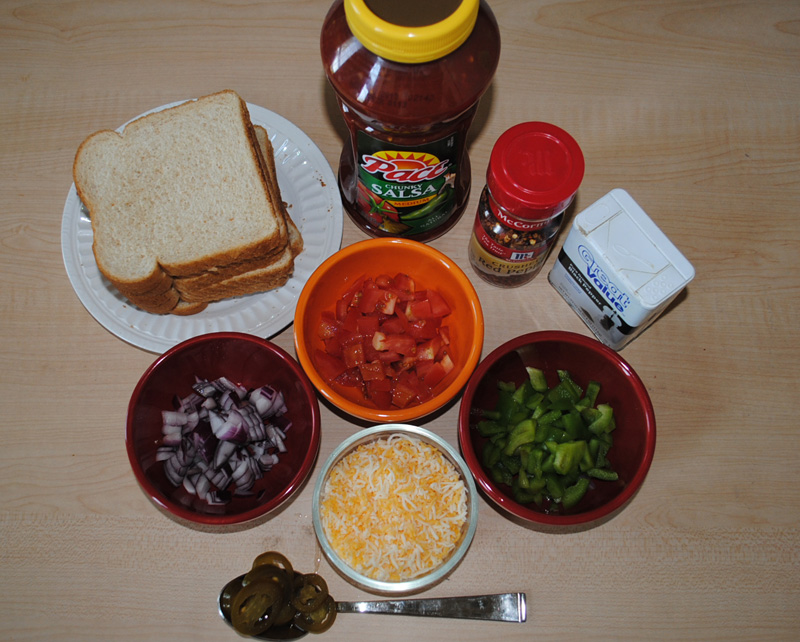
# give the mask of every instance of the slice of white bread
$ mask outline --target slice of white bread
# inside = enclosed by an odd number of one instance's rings
[[[294,259],[303,249],[302,235],[290,216],[281,198],[274,158],[274,151],[266,130],[262,127],[256,125],[255,130],[267,180],[271,187],[270,192],[277,198],[287,226],[289,242],[285,251],[277,260],[270,257],[263,259],[250,259],[239,264],[218,267],[199,275],[176,278],[174,283],[183,301],[210,301],[272,289],[279,287],[287,281],[293,270]]]
[[[279,287],[287,281],[293,269],[293,260],[303,249],[302,235],[290,216],[281,196],[274,159],[274,152],[266,130],[262,127],[255,126],[260,155],[265,164],[265,171],[271,194],[276,198],[286,222],[289,244],[277,258],[272,254],[247,260],[234,264],[212,268],[204,273],[187,277],[177,277],[173,278],[174,288],[180,295],[180,303],[170,311],[174,314],[193,314],[204,309],[209,302],[236,296],[242,296]]]
[[[148,311],[163,313],[178,304],[169,277],[196,273],[218,266],[245,261],[271,252],[280,257],[288,240],[285,218],[276,208],[276,200],[267,181],[245,102],[233,91],[224,91],[143,117],[127,125],[123,134],[105,130],[91,135],[79,148],[72,171],[79,196],[90,212],[94,237],[93,248],[100,271],[128,298],[140,300]],[[148,299],[157,299],[159,303],[147,309]]]
[[[273,264],[269,266],[225,279],[205,283],[189,289],[182,289],[180,284],[175,284],[180,293],[181,302],[209,302],[271,290],[283,286],[291,275],[293,267],[293,256],[291,251],[288,247],[283,256]]]
[[[272,149],[266,130],[251,125],[245,103],[233,91],[224,91],[142,118],[126,126],[123,136],[106,130],[90,136],[77,152],[74,168],[76,187],[92,218],[95,256],[101,271],[132,303],[151,313],[194,314],[205,308],[208,302],[282,286],[292,272],[294,257],[303,249],[302,237],[281,199]],[[222,235],[228,246],[212,255],[208,235],[221,223],[227,233]],[[244,164],[230,157],[231,147],[247,160]],[[237,211],[227,207],[233,201],[241,205]],[[242,198],[239,190],[256,191]],[[266,211],[260,225],[253,226]],[[237,181],[241,175],[250,181]],[[190,242],[182,242],[188,233]]]
[[[271,187],[271,192],[278,198],[278,206],[284,216],[286,222],[288,234],[288,241],[295,257],[302,251],[303,247],[303,237],[289,213],[286,204],[282,199],[275,162],[275,152],[266,129],[260,126],[254,126],[259,153],[265,164],[265,174]]]

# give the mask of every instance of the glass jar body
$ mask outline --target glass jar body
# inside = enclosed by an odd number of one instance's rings
[[[516,216],[509,209],[501,207],[494,199],[487,185],[481,194],[468,250],[469,261],[476,273],[487,282],[500,287],[518,287],[532,280],[540,272],[549,253],[555,243],[563,222],[568,203],[561,209],[544,218],[536,220],[526,219]]]
[[[372,236],[404,236],[426,242],[442,235],[454,225],[464,211],[470,192],[471,170],[467,147],[467,133],[474,119],[479,101],[491,82],[499,60],[500,38],[496,21],[488,5],[481,1],[475,26],[466,41],[454,51],[434,61],[413,64],[395,62],[375,54],[361,44],[348,27],[342,0],[336,0],[323,23],[321,46],[323,65],[348,131],[341,155],[338,171],[338,182],[345,210],[357,226]]]

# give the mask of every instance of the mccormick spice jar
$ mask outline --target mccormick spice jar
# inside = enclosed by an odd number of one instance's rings
[[[477,274],[488,282],[501,287],[515,287],[532,280],[540,271],[561,227],[565,211],[572,202],[584,175],[584,159],[579,145],[567,132],[551,124],[539,122],[527,122],[512,127],[498,139],[492,151],[487,172],[487,182],[480,199],[468,251],[470,262]]]
[[[467,133],[475,115],[478,102],[492,80],[499,59],[500,38],[496,20],[485,1],[470,0],[336,0],[324,21],[321,36],[321,53],[326,75],[335,93],[349,133],[341,155],[337,180],[346,212],[359,228],[373,236],[403,236],[426,242],[443,234],[457,222],[467,204],[472,176],[466,147]]]

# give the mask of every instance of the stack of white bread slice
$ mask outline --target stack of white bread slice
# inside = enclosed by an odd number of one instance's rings
[[[210,302],[277,288],[284,284],[293,272],[295,257],[302,251],[303,239],[282,201],[276,174],[273,150],[266,129],[252,125],[246,103],[233,91],[226,90],[141,117],[127,125],[122,134],[107,129],[90,135],[78,148],[72,172],[78,196],[89,211],[93,233],[93,250],[99,270],[128,301],[149,313],[186,315],[201,312]]]

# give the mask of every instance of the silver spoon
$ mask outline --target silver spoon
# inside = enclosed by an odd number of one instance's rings
[[[521,623],[527,620],[526,593],[506,593],[500,594],[441,598],[380,600],[376,601],[336,602],[337,613],[372,613],[500,621]],[[295,639],[303,636],[308,633],[290,623],[289,625],[271,627],[254,638],[269,640],[284,640]],[[220,615],[231,625],[230,608],[232,597],[240,587],[244,574],[227,583],[221,592],[218,601]]]

